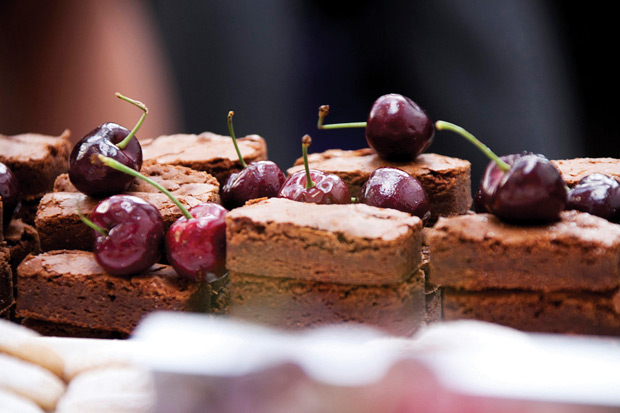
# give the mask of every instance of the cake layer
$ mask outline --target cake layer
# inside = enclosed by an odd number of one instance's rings
[[[90,197],[78,192],[55,192],[46,194],[40,202],[35,221],[35,225],[40,237],[41,249],[45,251],[60,249],[71,249],[92,250],[94,238],[93,231],[82,222],[78,214],[78,204],[82,214],[88,216],[101,200]],[[220,202],[219,193],[219,185],[213,177],[205,172],[195,171],[185,167],[165,165],[150,165],[143,168],[143,174],[151,178],[173,193],[181,203],[187,207],[191,207],[204,202]],[[125,192],[138,197],[152,204],[161,212],[164,222],[164,229],[167,230],[182,214],[178,207],[165,195],[149,184],[135,181],[130,189],[143,190],[148,192]],[[75,187],[62,175],[56,182],[56,188],[72,191]]]
[[[420,181],[429,199],[431,214],[430,224],[440,216],[449,216],[462,214],[468,211],[472,203],[470,170],[471,166],[468,161],[431,153],[424,153],[418,156],[413,162],[401,163],[390,162],[382,159],[370,148],[357,150],[351,151],[334,149],[319,153],[310,154],[308,158],[310,167],[340,176],[348,185],[352,196],[357,197],[363,184],[367,181],[371,173],[379,167],[395,167],[405,171]],[[287,171],[289,175],[303,168],[303,158],[296,161],[294,166]]]
[[[242,169],[239,159],[232,140],[229,136],[224,136],[208,132],[197,135],[193,134],[181,134],[161,136],[153,139],[140,139],[143,151],[144,163],[168,164],[185,166],[196,170],[205,171],[214,176],[221,184],[225,183],[229,175]],[[242,138],[237,139],[239,148],[244,161],[248,163],[267,159],[267,148],[264,139],[257,135],[249,135]]]
[[[620,291],[616,290],[604,292],[550,292],[507,290],[498,290],[477,292],[457,291],[446,288],[443,293],[443,316],[445,320],[474,319],[496,323],[521,330],[533,332],[610,335],[620,335]]]
[[[227,267],[230,271],[272,277],[291,278],[350,284],[383,284],[404,282],[419,266],[421,259],[422,221],[417,217],[396,210],[376,208],[362,204],[332,205],[322,205],[298,202],[280,198],[271,198],[233,209],[226,216],[227,234]]]
[[[620,284],[620,226],[589,214],[576,211],[561,212],[561,220],[551,224],[535,226],[523,226],[507,224],[490,214],[470,214],[457,217],[441,218],[434,227],[425,230],[426,239],[431,249],[431,264],[429,280],[433,285],[470,290],[499,289],[518,289],[542,291],[572,290],[605,291],[617,288]]]
[[[129,335],[143,316],[152,311],[160,310],[205,312],[209,310],[210,299],[208,286],[203,283],[194,283],[178,276],[171,266],[159,264],[154,265],[144,273],[129,278],[107,275],[96,262],[92,253],[81,251],[66,251],[55,251],[27,257],[18,268],[16,316],[20,318],[30,318],[95,330],[114,331]]]
[[[575,159],[557,160],[553,160],[550,162],[557,167],[568,186],[571,187],[577,184],[585,176],[595,173],[601,173],[615,178],[620,180],[620,160],[615,158],[573,158]]]
[[[409,335],[419,328],[425,317],[424,272],[419,270],[405,281],[398,284],[380,285],[357,285],[283,278],[264,277],[230,272],[230,301],[228,315],[285,329],[295,329],[329,324],[352,323],[371,325],[393,334]]]
[[[16,176],[19,182],[23,200],[28,201],[40,198],[46,193],[51,191],[55,180],[58,175],[67,172],[69,165],[69,157],[71,150],[70,133],[67,129],[58,137],[36,134],[25,134],[10,136],[0,135],[0,161],[9,167]]]

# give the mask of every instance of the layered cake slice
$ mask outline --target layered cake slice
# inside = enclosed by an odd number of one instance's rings
[[[349,322],[370,324],[395,334],[408,335],[417,329],[424,320],[425,312],[424,272],[420,270],[422,262],[422,221],[418,218],[396,210],[382,209],[360,204],[338,205],[318,205],[276,198],[250,203],[227,214],[227,267],[230,272],[229,315],[286,328],[309,327],[329,323],[344,323]]]
[[[472,203],[470,170],[471,166],[468,161],[431,153],[424,153],[418,156],[414,161],[405,163],[390,162],[381,158],[370,148],[356,150],[344,150],[334,149],[319,153],[310,154],[308,158],[310,168],[338,175],[348,184],[352,197],[357,197],[363,184],[367,181],[371,173],[376,169],[382,167],[393,167],[401,169],[408,173],[420,181],[429,199],[431,214],[429,224],[433,224],[439,216],[450,216],[462,214],[468,211]],[[304,168],[301,157],[295,162],[295,166],[286,171],[290,175]]]
[[[566,183],[570,187],[574,186],[585,176],[595,173],[600,173],[614,178],[620,181],[620,160],[615,158],[573,158],[575,159],[553,160],[550,162],[557,167]]]
[[[74,330],[115,332],[126,335],[130,334],[141,318],[150,312],[160,310],[209,312],[210,290],[206,283],[195,283],[178,276],[171,266],[156,264],[144,273],[129,277],[117,277],[106,274],[96,262],[91,252],[62,250],[49,252],[27,257],[18,267],[17,284],[19,295],[16,301],[16,315],[20,318],[39,320],[48,324],[53,323],[63,326],[73,326]]]
[[[61,249],[70,249],[91,250],[94,237],[91,229],[82,222],[78,213],[78,205],[82,214],[88,216],[101,200],[90,197],[76,191],[66,175],[60,175],[55,185],[55,190],[60,192],[47,193],[41,200],[35,221],[35,225],[40,237],[41,250],[46,251]],[[175,195],[179,201],[189,208],[204,202],[219,202],[219,184],[215,178],[205,172],[197,171],[180,166],[152,164],[142,167],[142,173],[160,184]],[[141,180],[134,180],[127,193],[137,196],[154,205],[163,215],[165,230],[177,219],[181,216],[180,210],[168,197],[149,184]]]
[[[192,134],[185,134],[167,135],[152,139],[140,139],[143,151],[144,165],[151,163],[157,164],[179,165],[206,172],[213,176],[223,185],[231,174],[239,171],[243,168],[232,141],[231,137],[205,132],[198,135]],[[237,140],[242,157],[246,163],[267,159],[267,147],[264,139],[258,135],[249,135]]]
[[[489,214],[471,214],[458,217],[443,218],[424,232],[431,251],[429,282],[443,288],[443,319],[473,318],[493,322],[528,331],[575,333],[582,334],[620,334],[620,226],[589,214],[575,211],[561,212],[561,220],[550,224],[535,226],[520,226],[508,224]]]

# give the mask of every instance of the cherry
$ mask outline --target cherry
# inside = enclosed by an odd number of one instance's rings
[[[183,214],[169,229],[164,239],[166,254],[168,261],[179,275],[193,281],[214,281],[224,276],[225,266],[225,218],[227,210],[219,204],[211,203],[206,203],[195,206],[188,211],[173,194],[156,182],[149,178],[111,158],[100,155],[93,160],[147,182],[155,187],[168,196]]]
[[[480,148],[491,160],[483,175],[480,188],[476,196],[476,210],[490,212],[502,219],[507,221],[524,222],[546,222],[558,220],[561,212],[565,207],[567,199],[567,190],[566,185],[559,171],[542,155],[527,153],[510,155],[500,158],[471,134],[459,126],[443,121],[436,121],[436,130],[449,130],[459,134]]]
[[[106,272],[113,275],[122,276],[137,274],[149,268],[158,261],[161,255],[164,233],[162,216],[156,207],[140,198],[130,195],[115,195],[100,201],[92,213],[90,223],[85,217],[81,216],[82,220],[94,229],[95,239],[93,251],[97,262]]]
[[[90,159],[94,156],[101,155],[115,159],[119,162],[135,170],[140,170],[142,165],[142,150],[138,140],[133,137],[142,124],[148,112],[147,107],[140,102],[126,97],[118,93],[117,97],[133,104],[143,110],[143,114],[131,132],[122,126],[114,123],[105,123],[92,130],[76,143],[70,155],[69,164],[69,177],[72,183],[79,191],[94,197],[102,197],[120,193],[125,191],[134,179],[133,177],[102,165],[93,164]]]
[[[332,129],[350,127],[366,127],[366,140],[370,147],[374,149],[381,158],[392,161],[411,161],[430,146],[434,137],[434,129],[433,124],[426,112],[417,104],[409,98],[399,94],[390,93],[379,97],[372,106],[366,122],[359,122],[327,125],[323,124],[324,117],[329,113],[329,105],[324,105],[319,108],[319,118],[318,125],[319,129]]]
[[[286,177],[280,168],[273,161],[259,161],[246,164],[241,154],[232,125],[232,117],[234,112],[230,111],[228,115],[228,128],[243,169],[236,173],[231,174],[227,181],[220,192],[223,205],[229,210],[244,205],[248,200],[265,197],[276,197],[286,178]]]
[[[345,182],[338,176],[334,174],[328,174],[322,171],[316,170],[310,170],[308,163],[307,150],[311,143],[311,136],[305,135],[302,139],[302,146],[304,163],[305,169],[294,173],[288,178],[282,186],[279,192],[278,197],[291,199],[296,201],[321,204],[344,204],[352,202],[349,189]]]
[[[428,199],[423,187],[418,180],[401,169],[390,167],[381,167],[372,172],[368,180],[363,185],[358,200],[363,203],[373,206],[384,208],[391,208],[406,212],[419,217],[425,222],[431,217],[430,208]]]
[[[18,180],[9,167],[0,162],[0,200],[2,203],[2,221],[4,229],[7,229],[14,214],[19,209],[21,197],[20,194],[20,189]]]
[[[620,222],[620,185],[616,179],[600,173],[594,173],[584,177],[572,188],[568,191],[568,199],[566,209],[572,209],[590,213],[616,223]]]

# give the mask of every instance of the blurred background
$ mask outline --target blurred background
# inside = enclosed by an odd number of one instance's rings
[[[51,2],[3,0],[0,4],[0,134],[32,132],[58,134],[68,127],[76,140],[104,121],[114,121],[131,129],[140,115],[139,110],[113,97],[116,91],[145,102],[151,111],[138,136],[153,137],[163,134],[213,132],[227,135],[226,114],[233,109],[236,135],[258,133],[266,139],[270,158],[286,170],[301,153],[300,138],[307,132],[314,138],[310,153],[332,148],[355,149],[367,146],[363,129],[324,131],[316,130],[317,108],[324,103],[332,107],[326,123],[364,121],[375,98],[390,92],[405,94],[423,107],[434,120],[447,120],[467,128],[500,155],[526,150],[541,153],[553,159],[587,156],[620,157],[616,120],[618,84],[615,65],[609,61],[615,50],[614,15],[596,2],[501,0],[368,1],[346,2],[293,0],[218,1],[60,0]],[[429,151],[469,159],[472,163],[472,180],[475,187],[488,160],[467,142],[448,132],[437,133]]]

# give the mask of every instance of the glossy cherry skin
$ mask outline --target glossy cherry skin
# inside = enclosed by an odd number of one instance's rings
[[[280,189],[286,180],[286,176],[278,166],[272,161],[258,161],[249,164],[238,173],[233,173],[222,188],[220,192],[223,205],[229,210],[239,207],[245,204],[248,200],[265,197],[276,197]]]
[[[164,233],[162,216],[156,207],[138,197],[129,195],[115,195],[101,201],[96,207],[91,215],[91,222],[107,231],[107,237],[93,230],[95,235],[94,254],[97,262],[109,274],[123,276],[137,274],[149,268],[158,261],[161,255]]]
[[[419,217],[426,223],[431,216],[428,198],[424,189],[418,180],[401,169],[389,167],[381,167],[372,172],[368,180],[363,185],[359,197],[359,202],[378,207],[395,209],[406,212]]]
[[[285,198],[301,202],[321,204],[346,204],[351,202],[350,190],[344,181],[338,176],[334,174],[328,174],[324,172],[316,170],[310,170],[310,176],[315,186],[306,190],[306,174],[305,170],[300,170],[291,175],[285,182],[280,190],[278,197]]]
[[[104,165],[92,162],[92,156],[100,154],[113,159],[135,170],[140,171],[142,164],[142,150],[138,140],[135,135],[123,150],[119,149],[116,145],[129,135],[129,130],[115,123],[105,123],[84,136],[74,147],[70,155],[69,177],[73,185],[81,192],[94,197],[103,197],[124,192],[135,178],[131,176]]]
[[[214,203],[205,203],[192,207],[189,211],[193,218],[189,219],[183,216],[173,223],[166,235],[165,242],[165,248],[168,261],[179,275],[193,281],[214,281],[221,277],[225,272],[226,246],[226,229],[225,218],[228,211],[221,205]]]
[[[369,146],[373,148],[381,158],[393,161],[411,161],[430,146],[434,137],[434,125],[424,110],[409,98],[398,94],[388,94],[380,97],[375,101],[368,116],[366,128],[366,138]]]
[[[490,161],[481,179],[480,185],[474,197],[474,210],[477,212],[491,212],[489,207],[496,189],[505,174],[503,170],[498,166],[496,162]],[[499,157],[510,166],[514,165],[515,161],[528,153],[525,152],[517,154],[512,154]]]
[[[489,211],[504,220],[525,223],[553,222],[559,219],[560,212],[564,210],[567,200],[567,194],[566,185],[559,172],[547,159],[540,155],[532,154],[526,154],[517,158],[511,166],[509,171],[505,172],[499,180],[483,176],[483,182],[487,181],[493,183],[497,182],[495,189],[491,188],[485,189],[491,194],[487,207]],[[493,167],[486,170],[493,170]]]
[[[4,230],[8,227],[14,213],[18,211],[20,205],[21,197],[20,189],[18,179],[11,170],[11,169],[4,164],[0,162],[0,196],[2,203],[2,210],[3,214],[2,219]]]
[[[568,199],[566,209],[572,209],[590,213],[616,223],[620,222],[620,185],[616,179],[600,173],[595,173],[584,177],[572,188],[568,191]]]

